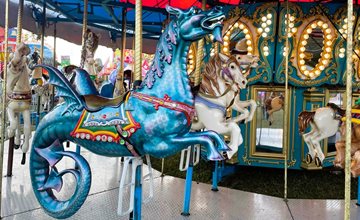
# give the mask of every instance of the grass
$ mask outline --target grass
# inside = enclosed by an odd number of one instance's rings
[[[313,171],[305,170],[288,170],[288,198],[307,199],[344,199],[344,181],[345,177],[343,171],[335,171],[331,168]],[[280,169],[257,167],[237,166],[237,169],[235,173],[222,179],[218,186],[220,186],[267,195],[279,197],[283,197],[284,191],[284,170]],[[207,183],[211,184],[212,164],[209,162],[201,161],[194,169],[193,181]],[[186,177],[186,172],[179,171],[180,154],[165,159],[164,174],[166,175],[184,178]],[[351,191],[351,195],[352,199],[356,199],[357,191],[357,179],[352,178]],[[152,164],[154,169],[161,170],[161,160],[159,159],[152,158]]]

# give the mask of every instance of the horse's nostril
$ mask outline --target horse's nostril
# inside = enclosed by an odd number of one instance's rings
[[[246,83],[245,79],[244,81],[243,79],[242,84],[245,85]]]

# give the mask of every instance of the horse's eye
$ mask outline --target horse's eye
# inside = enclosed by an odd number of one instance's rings
[[[235,69],[235,66],[234,65],[230,65],[231,70],[232,69]]]
[[[196,8],[194,8],[193,12],[194,14],[198,14],[199,12],[200,11]]]

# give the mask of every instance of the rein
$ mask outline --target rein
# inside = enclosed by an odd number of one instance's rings
[[[154,105],[155,110],[158,110],[160,106],[161,107],[168,108],[168,109],[184,113],[186,117],[187,121],[187,125],[191,125],[192,120],[195,114],[195,110],[193,106],[190,106],[182,102],[174,101],[166,94],[165,93],[164,98],[160,98],[136,92],[131,92],[131,96],[143,101],[148,102]]]

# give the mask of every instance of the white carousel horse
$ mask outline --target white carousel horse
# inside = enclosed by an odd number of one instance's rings
[[[230,141],[229,146],[232,150],[226,152],[229,159],[237,152],[239,146],[243,141],[240,128],[237,123],[244,120],[245,123],[251,121],[254,115],[257,106],[255,100],[240,101],[239,90],[246,88],[247,83],[247,79],[242,73],[240,65],[245,65],[241,58],[246,57],[247,61],[246,66],[253,68],[258,65],[259,58],[251,55],[236,55],[236,57],[231,56],[231,57],[219,53],[218,56],[213,57],[206,66],[200,86],[200,91],[195,100],[195,107],[198,120],[193,122],[192,127],[193,130],[199,130],[203,128],[214,131],[223,135],[230,135]],[[226,110],[229,108],[238,111],[240,115],[234,118],[226,120]],[[248,67],[246,71],[250,70]],[[248,109],[250,106],[250,112]]]
[[[325,157],[320,145],[320,141],[331,136],[335,135],[339,128],[341,122],[341,118],[345,115],[345,111],[336,105],[332,103],[328,103],[327,107],[318,108],[317,110],[312,112],[306,111],[301,112],[298,117],[299,133],[304,135],[302,136],[308,148],[309,153],[306,157],[306,163],[311,163],[314,159],[317,166],[321,166]],[[303,134],[306,129],[309,124],[311,127],[311,131],[307,133]]]
[[[99,71],[98,72],[98,67],[103,65],[102,64],[100,59],[96,59],[94,58],[95,52],[98,46],[99,36],[97,35],[89,29],[88,28],[85,34],[85,41],[83,49],[82,47],[81,60],[80,67],[87,71],[90,75],[91,79],[95,82],[95,86],[98,87],[98,83],[96,83],[97,75]]]
[[[15,53],[10,56],[10,61],[8,65],[7,79],[6,88],[8,96],[7,111],[10,123],[10,125],[8,128],[8,137],[10,138],[15,136],[15,145],[20,145],[19,118],[21,112],[24,120],[24,142],[21,148],[23,153],[23,157],[21,163],[25,165],[26,153],[29,147],[29,142],[31,135],[31,121],[30,117],[31,97],[32,97],[30,84],[29,79],[31,71],[27,65],[27,55],[31,52],[28,46],[22,43],[17,46]]]
[[[41,68],[35,68],[35,66],[42,63],[41,59],[39,54],[35,51],[31,56],[30,62],[28,66],[32,71],[33,69],[32,74],[30,80],[31,88],[33,93],[37,94],[41,99],[40,103],[43,107],[44,110],[50,110],[51,95],[52,91],[52,86],[46,82],[49,80],[49,77],[44,74],[43,73]]]

